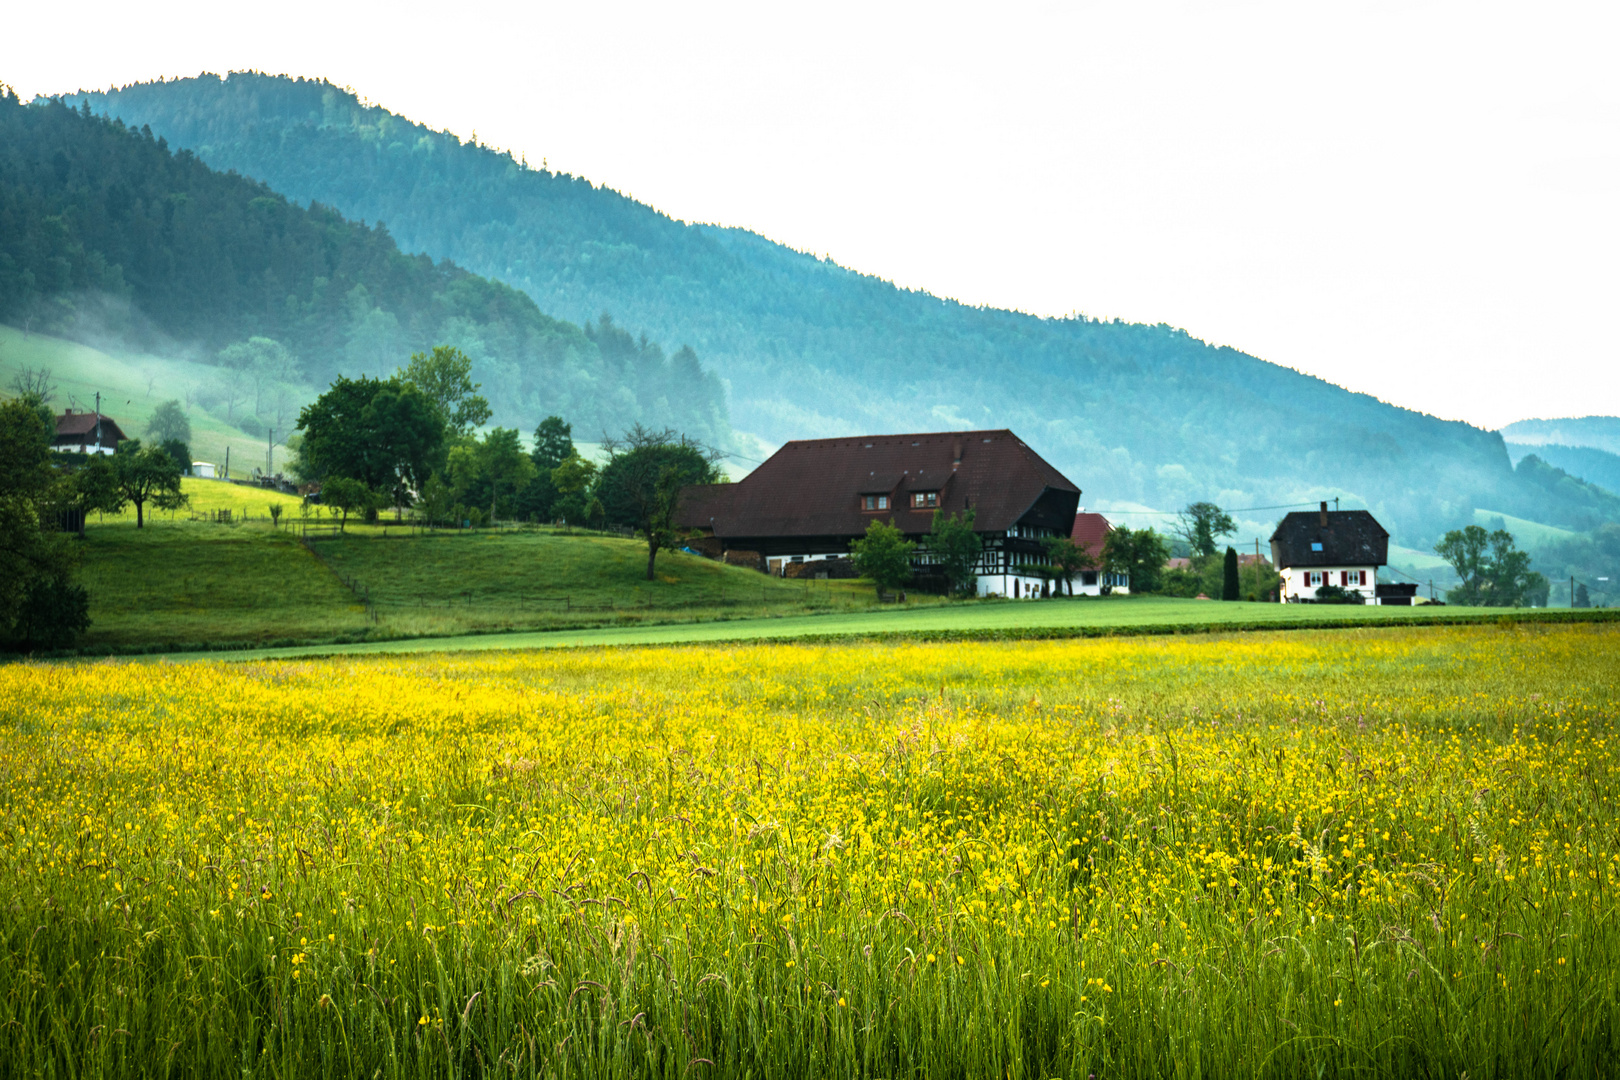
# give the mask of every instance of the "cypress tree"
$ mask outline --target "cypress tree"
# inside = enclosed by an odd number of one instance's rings
[[[1224,561],[1224,578],[1221,599],[1225,601],[1234,601],[1240,599],[1240,588],[1238,556],[1234,547],[1228,546]]]

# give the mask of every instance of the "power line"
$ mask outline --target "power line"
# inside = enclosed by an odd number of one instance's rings
[[[1280,504],[1269,506],[1227,509],[1221,508],[1224,513],[1232,514],[1270,510],[1315,506],[1319,504],[1320,500],[1288,504]],[[1150,511],[1122,510],[1110,511],[1119,515],[1157,516],[1180,516],[1183,511]]]

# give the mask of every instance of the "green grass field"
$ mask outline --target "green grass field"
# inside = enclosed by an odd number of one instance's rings
[[[983,634],[1048,630],[1057,633],[1078,628],[1221,629],[1224,624],[1267,625],[1285,628],[1327,618],[1375,624],[1392,620],[1452,618],[1480,609],[1428,606],[1411,608],[1224,603],[1160,597],[1114,597],[1024,601],[994,600],[881,606],[864,610],[794,613],[785,606],[781,615],[726,620],[547,631],[516,632],[333,645],[313,649],[294,646],[251,650],[241,654],[240,659],[263,659],[302,655],[482,650],[720,642],[848,636]]]

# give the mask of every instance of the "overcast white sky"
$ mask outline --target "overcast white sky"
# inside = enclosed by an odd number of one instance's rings
[[[394,111],[615,187],[682,219],[742,226],[865,272],[971,303],[1167,323],[1400,404],[1492,427],[1525,417],[1620,413],[1620,354],[1614,324],[1620,288],[1620,7],[1611,3],[1274,3],[860,4],[372,3],[297,0],[264,7],[211,2],[81,3],[11,7],[0,43],[0,80],[29,96],[237,68],[327,77]]]

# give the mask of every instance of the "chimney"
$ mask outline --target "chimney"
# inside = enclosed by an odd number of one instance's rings
[[[1326,501],[1320,501],[1319,520],[1321,526],[1325,528],[1328,524],[1328,514]]]

